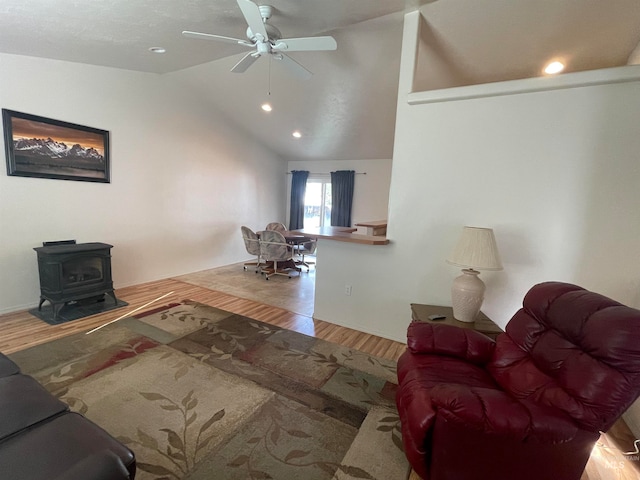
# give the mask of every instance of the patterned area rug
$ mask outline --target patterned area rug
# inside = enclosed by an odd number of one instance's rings
[[[198,480],[265,479],[344,480],[349,479],[406,480],[410,470],[402,450],[398,416],[394,402],[396,376],[394,362],[194,302],[185,301],[117,322],[90,335],[78,334],[10,355],[13,360],[54,394],[134,449],[138,463],[137,479],[189,479]]]

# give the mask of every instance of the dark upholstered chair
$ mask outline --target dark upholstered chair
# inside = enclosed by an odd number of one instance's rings
[[[446,325],[412,322],[408,330],[408,349],[398,361],[399,386],[396,399],[401,421],[405,452],[414,470],[424,479],[435,480],[489,479],[494,480],[579,480],[600,432],[608,430],[640,394],[640,312],[600,295],[566,283],[548,282],[534,286],[524,298],[523,307],[513,317],[495,343],[478,332]]]

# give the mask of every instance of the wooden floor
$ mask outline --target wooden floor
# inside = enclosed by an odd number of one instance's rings
[[[88,330],[125,316],[129,316],[132,311],[170,292],[170,295],[144,309],[151,309],[164,304],[188,299],[250,317],[258,320],[363,351],[384,358],[395,360],[405,351],[406,345],[321,321],[276,307],[172,279],[168,279],[120,289],[116,292],[119,299],[128,302],[130,306],[55,326],[49,325],[24,311],[0,316],[0,352],[8,354],[61,337]],[[624,422],[620,421],[604,436],[596,446],[581,480],[640,480],[640,460],[637,455],[624,456],[623,452],[632,451],[634,439]],[[413,471],[409,480],[420,480]]]
[[[404,344],[377,337],[298,314],[290,312],[282,308],[271,306],[172,279],[168,279],[116,290],[117,297],[127,302],[130,306],[93,316],[54,326],[47,324],[25,311],[8,314],[0,316],[0,352],[7,354],[72,334],[89,330],[122,316],[128,316],[129,312],[168,293],[174,292],[146,309],[151,309],[164,304],[188,299],[250,317],[268,323],[360,350],[384,358],[396,360],[405,349]]]

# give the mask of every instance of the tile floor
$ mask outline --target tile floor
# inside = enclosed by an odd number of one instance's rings
[[[245,271],[243,267],[243,262],[175,277],[173,279],[240,297],[283,308],[292,312],[311,317],[313,317],[315,285],[315,266],[311,265],[309,273],[304,266],[298,278],[298,273],[293,273],[292,278],[277,275],[272,277],[267,281],[263,275],[255,273],[255,267],[250,266]],[[310,260],[314,260],[311,256]]]

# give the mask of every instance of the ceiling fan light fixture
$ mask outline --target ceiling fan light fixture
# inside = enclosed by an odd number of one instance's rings
[[[551,75],[559,73],[563,71],[565,67],[564,63],[563,63],[559,61],[552,61],[544,68],[544,72]]]
[[[166,53],[166,49],[162,47],[150,47],[149,50],[152,53],[158,54],[162,54]]]
[[[299,130],[295,130],[292,134],[293,137],[298,139],[302,137],[302,135],[300,131]]]
[[[266,112],[271,112],[272,110],[272,106],[267,102],[268,103],[264,103],[261,105],[261,109]]]

